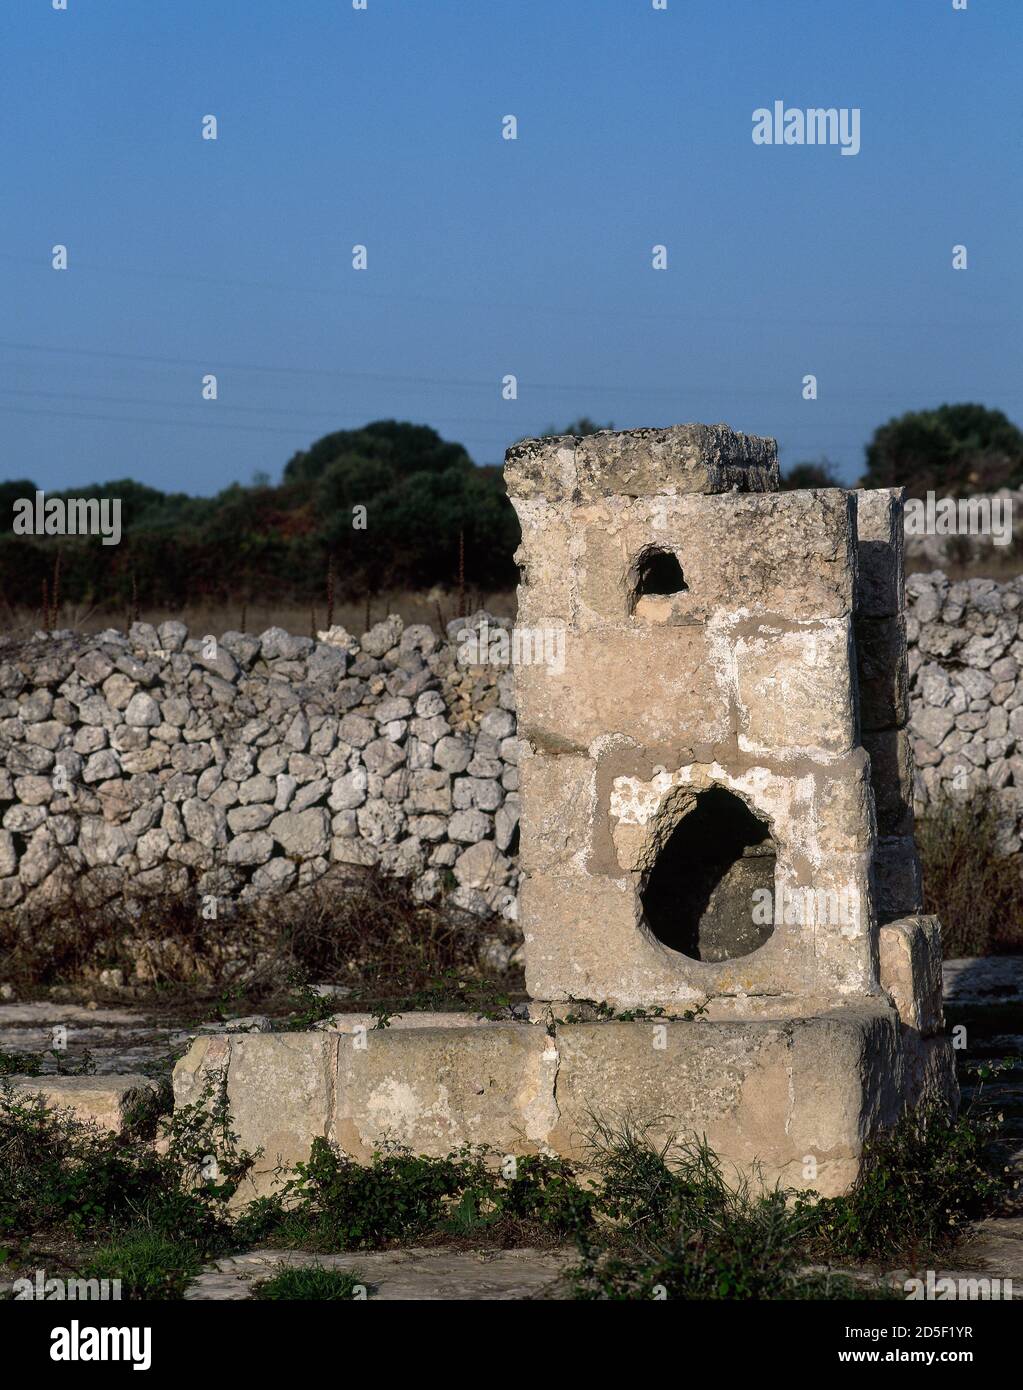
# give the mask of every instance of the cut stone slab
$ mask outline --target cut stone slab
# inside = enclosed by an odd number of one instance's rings
[[[545,1143],[556,1115],[554,1093],[559,1053],[544,1029],[526,1024],[496,1024],[479,1028],[409,1028],[403,1031],[375,1030],[361,1038],[343,1039],[339,1048],[334,1133],[343,1150],[366,1162],[388,1138],[409,1146],[417,1153],[442,1157],[464,1144],[487,1144],[502,1154],[534,1153]]]
[[[483,1016],[459,1012],[433,1011],[417,1011],[387,1015],[386,1030],[379,1028],[380,1015],[365,1013],[338,1013],[316,1027],[346,1034],[364,1033],[371,1030],[380,1032],[409,1029],[442,1028],[469,1028],[495,1026],[498,1021]]]
[[[738,433],[723,425],[682,424],[666,428],[599,432],[585,437],[567,436],[523,440],[506,452],[505,472],[509,493],[522,498],[545,497],[551,500],[595,499],[608,495],[642,496],[685,492],[706,493],[778,491],[779,481],[776,440]]]
[[[724,742],[735,736],[735,720],[728,696],[715,681],[714,651],[710,638],[701,626],[626,628],[611,644],[604,629],[572,632],[566,640],[562,670],[538,664],[516,668],[519,730],[534,746],[556,754],[581,751],[611,734],[636,741],[641,747],[670,748]]]
[[[333,1079],[336,1068],[336,1039],[321,1031],[286,1033],[242,1033],[199,1036],[173,1070],[175,1107],[197,1102],[207,1082],[225,1078],[233,1126],[246,1150],[262,1150],[250,1175],[234,1200],[239,1205],[278,1186],[277,1174],[308,1158],[314,1137],[328,1137]]]
[[[94,1025],[100,1022],[110,1026],[130,1027],[143,1025],[146,1021],[144,1014],[133,1011],[108,1008],[91,1009],[85,1006],[57,1001],[46,1000],[0,1004],[0,1029],[22,1026],[36,1027],[48,1024],[68,1026],[73,1023]]]
[[[903,1067],[897,1018],[889,1008],[869,1005],[783,1021],[696,1022],[573,1024],[559,1026],[558,1126],[548,1139],[558,1153],[584,1160],[591,1114],[653,1120],[651,1138],[662,1142],[672,1134],[705,1137],[727,1169],[751,1173],[758,1164],[765,1185],[815,1189],[828,1197],[848,1190],[857,1175],[861,1149],[876,1124],[893,1124],[898,1112]]]
[[[886,617],[899,614],[905,606],[904,579],[904,537],[903,508],[905,488],[879,489],[854,491],[857,519],[858,558],[857,589],[857,609],[865,617]]]
[[[550,531],[557,528],[559,510],[565,526],[580,532],[577,560],[557,582],[569,588],[573,626],[584,628],[620,623],[632,606],[633,618],[664,627],[708,621],[717,611],[734,611],[736,594],[742,594],[742,607],[750,616],[784,613],[799,621],[845,617],[852,611],[855,559],[849,540],[849,503],[847,495],[837,490],[717,496],[681,495],[651,498],[604,498],[597,507],[560,508],[532,502],[524,519],[523,545],[539,559],[549,548]],[[654,533],[658,544],[684,560],[684,589],[669,595],[647,595],[631,605],[635,569],[622,561],[643,554]],[[749,535],[756,534],[756,564],[750,564]],[[798,589],[791,583],[794,572],[800,574]]]
[[[739,748],[760,759],[808,757],[819,760],[849,752],[856,744],[856,723],[851,666],[852,649],[849,619],[831,619],[817,623],[795,625],[760,622],[747,632],[737,623],[732,634],[739,719]],[[722,635],[730,630],[722,623]]]
[[[224,1034],[199,1038],[174,1071],[175,1100],[178,1105],[197,1099],[206,1074],[224,1073],[235,1128],[243,1147],[265,1151],[242,1198],[272,1191],[320,1135],[362,1163],[389,1140],[424,1155],[443,1156],[465,1145],[486,1145],[499,1156],[548,1151],[585,1163],[593,1116],[651,1125],[654,1138],[705,1136],[728,1170],[834,1196],[854,1182],[863,1145],[877,1128],[895,1123],[906,1095],[955,1099],[950,1046],[945,1038],[924,1039],[900,1025],[897,1011],[879,995],[870,1002],[808,1016],[600,1022],[490,1022],[453,1014],[428,1027],[410,1013],[397,1028],[365,1027],[366,1014],[334,1018],[335,1028],[288,1034]]]
[[[155,1095],[159,1089],[157,1083],[142,1075],[94,1076],[13,1076],[9,1078],[14,1089],[26,1095],[38,1095],[49,1108],[71,1111],[81,1121],[95,1124],[101,1129],[121,1133],[132,1110],[148,1095]]]
[[[899,1013],[902,1023],[927,1037],[940,1033],[943,1023],[941,999],[942,994],[941,941],[940,921],[934,916],[916,916],[881,925],[879,932],[879,973],[881,985],[890,995]]]

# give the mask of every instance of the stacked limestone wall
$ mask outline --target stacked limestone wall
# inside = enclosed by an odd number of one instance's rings
[[[913,574],[906,580],[912,740],[915,763],[915,797],[919,809],[951,792],[969,793],[987,787],[995,789],[1003,811],[1002,846],[1007,853],[1019,851],[1023,804],[1023,575],[1001,584],[987,578],[952,582],[940,571]]]
[[[512,673],[507,667],[459,665],[454,637],[391,617],[357,641],[338,631],[320,643],[273,628],[259,636],[227,632],[213,645],[174,622],[87,637],[60,632],[26,642],[0,641],[0,910],[57,902],[71,885],[103,902],[130,887],[140,892],[197,891],[241,898],[311,884],[335,864],[373,865],[412,879],[417,895],[431,901],[448,890],[467,909],[514,918],[517,883],[518,757]],[[981,579],[953,583],[938,572],[910,576],[906,585],[910,715],[917,809],[947,792],[994,787],[1004,807],[1004,850],[1018,851],[1023,817],[1023,577],[1001,584]]]
[[[73,886],[81,899],[106,901],[126,888],[154,894],[187,890],[239,898],[313,884],[332,864],[371,865],[412,880],[417,897],[430,901],[449,889],[464,909],[515,916],[518,777],[511,671],[490,667],[459,667],[451,640],[392,616],[356,641],[338,628],[318,642],[273,628],[258,636],[228,632],[218,640],[191,638],[181,623],[134,624],[127,636],[112,630],[87,639],[68,632],[0,646],[0,909],[54,904]]]

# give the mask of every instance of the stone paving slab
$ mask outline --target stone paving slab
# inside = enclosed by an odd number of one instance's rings
[[[572,1249],[556,1250],[465,1251],[429,1248],[412,1248],[382,1252],[355,1252],[331,1255],[289,1251],[259,1250],[219,1261],[192,1283],[184,1298],[191,1301],[240,1301],[250,1298],[253,1285],[287,1267],[316,1267],[357,1272],[367,1285],[369,1298],[376,1301],[566,1301],[570,1296],[564,1273],[578,1258]],[[963,1258],[957,1267],[931,1271],[935,1285],[951,1278],[962,1290],[965,1299],[974,1285],[980,1298],[987,1279],[1005,1300],[1010,1294],[1005,1281],[1011,1281],[1012,1300],[1023,1300],[1023,1217],[984,1221],[961,1251]],[[897,1296],[903,1293],[910,1277],[927,1282],[928,1271],[907,1269],[875,1273],[860,1269],[832,1271],[849,1276],[866,1287],[886,1282]]]
[[[54,1028],[65,1028],[66,1060],[70,1065],[86,1051],[91,1054],[95,1073],[108,1076],[142,1071],[169,1075],[174,1055],[188,1045],[192,1033],[156,1022],[143,1011],[73,1004],[59,1001],[45,1000],[0,1004],[0,1051],[46,1054],[54,1047]],[[42,1075],[56,1072],[56,1057],[45,1055],[42,1064]]]
[[[466,1251],[447,1248],[412,1248],[382,1252],[357,1252],[329,1255],[290,1251],[259,1250],[218,1261],[192,1284],[184,1296],[189,1301],[238,1301],[250,1298],[252,1285],[277,1273],[282,1266],[316,1267],[357,1272],[368,1287],[368,1297],[375,1301],[507,1301],[565,1299],[563,1271],[578,1258],[573,1250],[550,1251],[531,1249]]]
[[[1023,1301],[1023,1216],[990,1218],[977,1224],[974,1234],[965,1241],[957,1252],[959,1259],[956,1268],[934,1270],[934,1282],[951,1278],[962,1291],[960,1298],[970,1298],[969,1286],[986,1287],[997,1290],[999,1300]],[[928,1270],[898,1271],[889,1277],[896,1290],[901,1290],[910,1274],[926,1281]],[[973,1296],[984,1298],[982,1291]]]
[[[1023,1298],[1023,1216],[990,1218],[977,1224],[975,1235],[965,1242],[961,1251],[962,1263],[970,1269],[985,1273],[992,1277],[1011,1278],[1019,1298]]]
[[[1023,955],[947,959],[943,964],[943,996],[946,1003],[994,1004],[1023,1003]]]
[[[101,1020],[105,1026],[116,1027],[144,1026],[147,1021],[143,1012],[111,1008],[90,1007],[56,1000],[39,1000],[24,1002],[0,1004],[0,1029],[62,1024],[69,1027],[72,1023],[94,1025]]]

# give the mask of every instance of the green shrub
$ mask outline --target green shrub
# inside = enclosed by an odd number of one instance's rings
[[[893,1131],[881,1135],[868,1147],[861,1176],[850,1195],[829,1199],[777,1189],[761,1191],[746,1180],[729,1183],[706,1142],[668,1140],[656,1146],[649,1142],[649,1131],[628,1121],[617,1126],[596,1122],[591,1136],[593,1162],[602,1186],[594,1207],[602,1220],[581,1232],[581,1260],[572,1275],[576,1297],[587,1299],[814,1299],[890,1297],[888,1290],[813,1269],[823,1262],[861,1260],[896,1267],[908,1257],[932,1257],[947,1251],[973,1220],[994,1210],[1006,1196],[1006,1183],[988,1154],[994,1126],[967,1113],[954,1122],[938,1107],[906,1116]]]
[[[997,1122],[968,1111],[952,1123],[943,1107],[932,1106],[907,1114],[895,1129],[877,1135],[866,1149],[859,1179],[848,1196],[821,1200],[807,1211],[809,1245],[831,1256],[894,1261],[947,1251],[971,1221],[989,1213],[1005,1199],[1008,1189],[1005,1174],[996,1168],[990,1156],[990,1144],[997,1131]]]
[[[286,1188],[285,1199],[298,1198],[296,1214],[308,1216],[319,1240],[336,1249],[372,1249],[391,1243],[412,1240],[438,1224],[444,1212],[446,1200],[462,1193],[468,1177],[462,1164],[445,1159],[421,1157],[402,1151],[378,1154],[370,1165],[362,1165],[320,1139],[315,1139],[308,1162],[297,1165],[298,1177]]]
[[[320,1266],[282,1266],[276,1274],[253,1285],[251,1297],[258,1300],[351,1301],[358,1291],[368,1291],[368,1287],[358,1272],[327,1269]]]
[[[314,1140],[309,1160],[296,1166],[296,1175],[277,1195],[252,1202],[241,1217],[235,1232],[240,1240],[328,1250],[375,1249],[443,1234],[459,1237],[483,1237],[500,1244],[545,1243],[570,1237],[592,1220],[592,1195],[580,1186],[574,1167],[562,1159],[536,1155],[515,1159],[514,1169],[503,1167],[505,1159],[483,1147],[466,1147],[443,1158],[418,1156],[399,1146],[387,1145],[363,1166],[322,1139]]]
[[[593,1218],[594,1193],[580,1186],[576,1169],[565,1160],[547,1155],[529,1155],[516,1159],[516,1175],[498,1183],[492,1199],[499,1219],[534,1224],[561,1238],[577,1234],[589,1226]]]
[[[129,1141],[123,1142],[81,1122],[69,1112],[51,1109],[36,1097],[5,1087],[0,1092],[0,1231],[22,1233],[40,1229],[64,1230],[72,1234],[109,1228],[130,1211],[146,1205],[165,1188],[164,1160]]]
[[[42,1055],[28,1052],[11,1052],[0,1050],[0,1077],[6,1077],[16,1075],[35,1076],[41,1073],[43,1060]]]
[[[144,1300],[174,1299],[181,1296],[188,1284],[201,1270],[206,1251],[191,1242],[143,1228],[127,1230],[94,1251],[83,1266],[82,1275],[87,1278],[117,1279],[121,1281],[121,1295],[123,1299]]]
[[[231,1127],[222,1077],[211,1074],[197,1103],[179,1109],[166,1124],[167,1150],[159,1154],[139,1133],[156,1127],[153,1107],[144,1104],[122,1135],[103,1131],[76,1118],[72,1112],[48,1106],[38,1097],[0,1085],[0,1231],[25,1232],[47,1230],[94,1236],[141,1224],[153,1230],[205,1242],[224,1235],[226,1205],[256,1157],[240,1148]]]
[[[754,1194],[747,1180],[732,1186],[724,1179],[719,1163],[705,1142],[669,1140],[656,1147],[649,1144],[647,1131],[627,1121],[617,1127],[597,1123],[591,1137],[595,1164],[602,1183],[598,1207],[606,1220],[582,1238],[580,1262],[571,1273],[576,1297],[584,1299],[750,1300],[849,1296],[849,1281],[803,1274],[801,1239],[807,1221],[781,1191]]]

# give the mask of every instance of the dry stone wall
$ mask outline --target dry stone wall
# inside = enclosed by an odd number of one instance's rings
[[[909,647],[912,746],[916,765],[915,798],[920,809],[950,793],[969,793],[989,786],[995,790],[1002,808],[1002,848],[1008,853],[1019,852],[1023,808],[1023,575],[1004,583],[979,578],[952,583],[942,571],[912,574],[906,581],[907,636]]]
[[[258,636],[229,631],[218,639],[190,637],[183,624],[134,624],[127,635],[111,630],[87,639],[65,631],[0,646],[0,909],[53,905],[74,888],[80,900],[103,902],[130,888],[142,894],[185,891],[239,898],[311,885],[334,864],[380,866],[386,873],[409,878],[422,901],[451,891],[457,904],[476,913],[515,917],[518,775],[511,671],[490,667],[462,668],[456,662],[455,622],[443,642],[430,628],[389,617],[357,640],[337,628],[315,641],[273,628]]]
[[[52,906],[70,891],[103,903],[120,894],[186,891],[241,899],[313,884],[334,865],[368,865],[408,878],[422,901],[449,893],[467,911],[515,920],[518,879],[518,745],[511,668],[459,664],[457,630],[477,617],[452,623],[445,635],[391,616],[358,639],[336,628],[318,642],[273,628],[259,636],[228,632],[216,640],[191,636],[181,623],[134,624],[127,635],[111,630],[89,637],[62,631],[24,642],[0,641],[0,911]],[[1001,584],[979,578],[954,584],[937,571],[910,576],[906,584],[912,733],[918,809],[948,792],[994,787],[1004,808],[1003,841],[1006,853],[1019,850],[1023,810],[1023,577]]]

